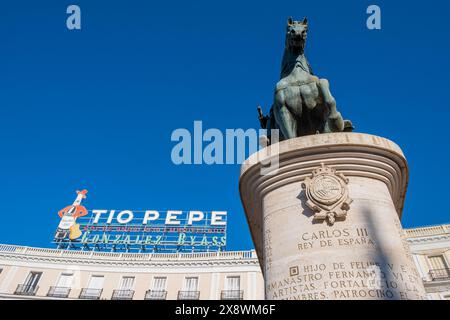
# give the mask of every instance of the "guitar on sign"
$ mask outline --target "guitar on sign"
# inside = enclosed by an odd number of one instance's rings
[[[78,217],[86,216],[88,213],[87,209],[81,205],[81,201],[86,198],[86,195],[88,191],[85,189],[81,191],[77,191],[77,197],[73,203],[73,204],[61,209],[58,213],[61,219],[55,238],[62,239],[69,237],[70,240],[74,240],[80,237],[82,233],[80,229],[80,225],[75,222]]]

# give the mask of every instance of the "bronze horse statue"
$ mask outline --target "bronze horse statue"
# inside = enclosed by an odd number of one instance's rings
[[[282,63],[280,81],[276,84],[274,101],[269,116],[263,116],[259,107],[261,126],[267,129],[270,136],[270,129],[279,129],[279,140],[289,139],[310,134],[333,132],[352,131],[353,127],[349,120],[344,120],[336,107],[336,102],[330,91],[328,80],[319,78],[314,75],[305,55],[304,51],[307,37],[308,23],[306,17],[301,21],[295,21],[290,17],[287,22],[287,28],[285,48]]]

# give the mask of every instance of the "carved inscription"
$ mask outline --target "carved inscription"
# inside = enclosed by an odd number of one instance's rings
[[[266,290],[269,299],[300,300],[338,299],[424,299],[420,295],[418,288],[415,285],[416,281],[410,274],[407,266],[369,261],[355,261],[345,262],[338,262],[295,266],[291,266],[285,277],[278,281],[274,281],[268,284]],[[296,275],[291,272],[297,268],[300,272]]]
[[[355,246],[355,245],[359,246],[363,245],[372,247],[376,247],[375,243],[369,235],[368,230],[363,227],[359,228],[336,228],[313,232],[303,232],[300,236],[300,240],[297,245],[298,250],[302,251],[310,249],[338,246],[338,247]]]
[[[421,282],[416,275],[415,269],[405,259],[405,263],[392,263],[383,259],[379,260],[352,259],[331,261],[326,259],[324,263],[310,263],[315,260],[307,258],[310,253],[314,254],[318,250],[342,249],[351,255],[353,250],[366,249],[376,253],[380,250],[366,226],[351,226],[339,228],[325,228],[321,230],[302,231],[298,236],[297,249],[301,258],[297,261],[309,261],[309,263],[298,263],[287,266],[281,278],[274,281],[270,281],[265,288],[268,299],[300,300],[340,299],[425,299],[416,284]],[[384,257],[378,252],[377,256]]]
[[[265,244],[264,248],[265,252],[265,271],[268,272],[272,266],[272,238],[270,229],[267,229],[265,232]]]

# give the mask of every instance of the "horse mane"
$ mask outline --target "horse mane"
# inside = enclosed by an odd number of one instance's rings
[[[302,69],[307,72],[313,75],[312,69],[302,49],[302,53],[296,54],[291,51],[289,47],[288,41],[286,39],[286,43],[282,61],[281,68],[280,79],[281,79],[289,75],[299,62]]]

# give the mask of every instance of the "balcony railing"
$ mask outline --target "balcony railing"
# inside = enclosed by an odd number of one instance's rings
[[[37,289],[38,291],[38,286],[28,285],[23,284],[19,284],[14,293],[16,295],[23,295],[32,296],[36,295]]]
[[[145,300],[166,300],[167,296],[167,291],[163,290],[148,290],[146,291]]]
[[[178,300],[199,300],[200,292],[198,291],[178,291]]]
[[[221,300],[243,300],[243,291],[241,290],[223,290],[221,293]]]
[[[134,295],[134,290],[113,290],[113,293],[111,299],[114,300],[132,300],[132,299]]]
[[[429,273],[432,280],[432,281],[445,280],[450,280],[450,268],[445,268],[441,269],[437,269],[431,270],[430,271]]]
[[[80,293],[79,298],[82,299],[92,299],[97,300],[95,299],[100,299],[103,289],[84,288],[83,288]]]
[[[51,288],[50,286],[47,296],[50,297],[66,298],[68,297],[71,290],[71,288],[69,287],[58,287],[52,286]]]

